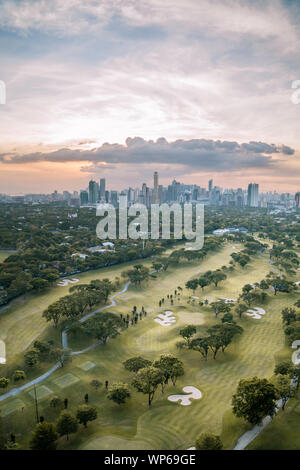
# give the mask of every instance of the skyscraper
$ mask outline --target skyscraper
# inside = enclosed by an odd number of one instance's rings
[[[210,179],[208,185],[208,190],[211,191],[212,191],[213,185],[213,179]]]
[[[89,183],[89,203],[94,204],[96,204],[98,199],[98,186],[96,182],[92,180]]]
[[[259,185],[254,183],[250,183],[248,186],[248,191],[247,202],[248,206],[253,207],[258,207],[259,193]]]
[[[158,185],[158,172],[155,171],[154,174],[154,202],[155,204],[159,204],[159,200]]]
[[[88,203],[88,192],[84,190],[80,192],[80,204],[83,205],[87,205]]]
[[[100,199],[104,199],[105,197],[106,182],[105,178],[101,178],[103,179],[100,179]]]

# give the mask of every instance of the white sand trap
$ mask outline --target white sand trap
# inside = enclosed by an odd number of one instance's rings
[[[157,315],[157,317],[153,320],[158,323],[162,326],[171,326],[173,322],[174,324],[176,321],[172,311],[165,311],[165,313],[161,314],[161,313]]]
[[[48,398],[53,392],[51,389],[43,385],[41,386],[36,387],[36,395],[38,400],[42,400]],[[35,399],[35,396],[34,389],[33,389],[29,392],[28,393],[32,399]]]
[[[300,363],[300,340],[296,340],[291,344],[292,349],[297,349],[297,350],[293,352],[292,357],[292,361],[294,365],[299,365]]]
[[[189,322],[190,324],[197,325],[203,324],[204,321],[203,314],[199,312],[195,312],[187,311],[183,310],[185,311],[181,311],[177,312],[179,319],[185,322]]]
[[[186,450],[196,450],[196,447],[191,447]]]
[[[4,417],[25,407],[25,405],[23,401],[17,398],[14,398],[14,399],[7,402],[0,407],[1,412],[1,416]]]
[[[0,364],[5,364],[6,362],[6,347],[4,341],[0,340]]]
[[[74,384],[79,381],[79,378],[70,373],[68,373],[54,380],[53,381],[54,384],[61,388],[65,388]]]
[[[233,244],[232,249],[236,249],[236,248]]]
[[[225,303],[227,304],[228,303],[233,303],[237,300],[233,298],[220,297],[219,300],[221,300]]]
[[[90,361],[87,361],[83,363],[78,365],[77,367],[85,371],[87,371],[95,367],[96,365],[96,364]]]
[[[195,299],[199,299],[199,297],[197,296],[191,296],[191,298]]]
[[[168,398],[169,401],[174,402],[179,402],[183,406],[189,406],[191,403],[191,399],[200,399],[202,398],[202,394],[200,390],[193,386],[185,386],[182,391],[189,395],[170,395]]]
[[[57,285],[57,286],[64,287],[68,286],[68,284],[73,284],[79,282],[79,279],[75,278],[71,279],[64,279],[60,281]]]
[[[295,283],[294,281],[294,285],[299,286],[300,285],[300,281],[296,281]]]
[[[294,352],[293,351],[292,357],[292,361],[294,365],[299,365],[300,363],[300,349],[299,349]]]
[[[248,312],[247,310],[246,315],[256,319],[261,319],[262,315],[264,315],[266,313],[265,310],[259,307],[255,307],[252,309],[248,309]]]

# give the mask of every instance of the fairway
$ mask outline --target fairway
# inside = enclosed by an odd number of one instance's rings
[[[73,385],[79,381],[78,377],[77,377],[70,373],[68,373],[54,380],[53,381],[54,384],[60,388],[65,388],[70,386]]]
[[[37,400],[43,400],[49,397],[53,392],[51,389],[43,385],[36,387],[36,396]],[[35,399],[35,393],[33,388],[32,390],[28,392],[28,393],[33,400]]]
[[[9,368],[19,359],[22,352],[26,350],[35,339],[39,338],[43,335],[51,335],[54,329],[45,320],[42,316],[43,311],[52,303],[61,297],[69,293],[69,286],[61,287],[56,285],[45,293],[37,294],[30,294],[14,299],[4,311],[0,312],[0,339],[6,342],[6,351],[7,367]],[[226,246],[218,254],[210,255],[202,262],[200,266],[193,263],[184,263],[185,265],[181,267],[180,278],[182,283],[198,273],[203,270],[210,269],[228,263],[230,254],[232,250],[230,246]],[[89,283],[91,280],[107,278],[113,280],[117,277],[121,277],[121,272],[137,263],[137,261],[126,263],[115,266],[92,271],[76,275],[79,280],[79,284]],[[146,294],[147,289],[143,289],[137,299],[137,291],[126,293],[123,299],[129,306],[138,300],[141,302],[145,294],[149,300],[149,313],[152,305],[151,290]],[[161,295],[165,295],[165,289],[170,290],[178,285],[178,274],[173,268],[173,274],[169,284],[167,278],[171,272],[162,277],[165,279],[161,289]],[[153,260],[148,259],[143,261],[144,265],[150,267]]]
[[[126,294],[116,298],[117,305],[110,310],[117,315],[131,313],[134,304],[139,312],[143,305],[148,314],[138,324],[127,329],[104,345],[100,345],[79,356],[73,356],[73,360],[44,381],[43,385],[61,398],[68,398],[71,411],[76,412],[77,406],[83,403],[84,394],[89,393],[89,403],[97,407],[98,418],[88,425],[88,433],[80,433],[61,443],[63,449],[186,449],[194,445],[195,440],[200,433],[210,431],[220,435],[226,429],[226,433],[222,437],[225,448],[232,448],[238,438],[248,427],[244,421],[231,417],[231,398],[240,379],[252,376],[271,377],[274,368],[275,356],[284,346],[284,336],[281,324],[281,308],[293,304],[296,294],[271,296],[263,307],[266,313],[258,319],[244,315],[238,322],[244,329],[243,334],[234,340],[225,353],[219,352],[216,361],[210,357],[206,362],[197,351],[177,349],[176,344],[180,339],[179,331],[186,324],[198,324],[199,331],[216,323],[215,316],[209,306],[199,306],[199,300],[215,300],[221,297],[232,299],[237,298],[243,285],[262,280],[270,270],[268,253],[256,257],[244,268],[236,267],[218,287],[212,285],[202,290],[197,288],[195,295],[198,299],[192,299],[193,294],[184,287],[186,281],[210,269],[215,269],[229,263],[232,247],[227,244],[217,252],[208,256],[201,262],[184,262],[158,274],[156,278],[139,287],[130,286]],[[89,383],[96,378],[103,384],[107,379],[110,384],[116,382],[130,383],[132,376],[121,364],[128,358],[140,355],[150,360],[156,360],[161,353],[173,353],[183,361],[185,374],[177,380],[176,387],[169,383],[163,393],[158,388],[151,408],[148,407],[146,396],[131,389],[132,396],[123,406],[107,400],[104,385],[96,392]],[[167,398],[173,395],[188,396],[192,389],[201,395],[201,399],[192,397],[187,405],[183,406],[179,401],[171,401]],[[57,417],[55,410],[49,410],[49,400],[40,400],[40,412],[50,420]],[[160,313],[171,312],[176,321],[164,326],[154,321]],[[70,335],[69,344],[73,351],[90,344],[89,340],[82,346],[82,340]],[[21,393],[20,397],[28,409],[34,412],[32,400],[28,393]],[[168,294],[172,294],[179,285],[183,288],[179,301],[175,297],[173,304],[166,298]],[[165,297],[164,309],[159,307],[158,301]],[[236,244],[236,249],[242,249],[241,245]],[[24,437],[25,446],[28,438]],[[11,427],[17,426],[17,421]]]
[[[17,398],[12,398],[14,399],[8,399],[5,403],[1,404],[0,408],[1,416],[4,417],[5,417],[19,410],[23,410],[22,409],[25,405],[23,401]]]

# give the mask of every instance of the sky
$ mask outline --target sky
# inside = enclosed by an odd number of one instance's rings
[[[160,184],[169,184],[173,178],[182,182],[207,186],[208,179],[213,178],[214,184],[228,188],[247,187],[249,182],[259,183],[261,191],[274,190],[293,193],[300,189],[300,1],[294,0],[67,0],[0,0],[0,82],[6,87],[6,104],[0,104],[0,193],[19,194],[85,189],[90,179],[106,178],[108,190],[139,186],[144,182],[153,185],[153,171],[159,171]]]

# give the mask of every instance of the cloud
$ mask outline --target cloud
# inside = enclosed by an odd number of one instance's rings
[[[109,169],[118,164],[127,164],[137,166],[143,164],[157,164],[178,165],[195,170],[211,170],[216,172],[225,171],[238,171],[249,168],[262,168],[276,165],[280,160],[272,158],[276,154],[289,155],[294,153],[293,149],[285,145],[272,145],[262,142],[239,143],[234,141],[211,140],[205,139],[177,140],[169,143],[165,138],[160,138],[155,141],[136,137],[132,138],[128,137],[125,145],[105,143],[100,147],[89,150],[63,148],[53,152],[45,153],[40,152],[22,155],[8,156],[0,156],[1,161],[5,164],[25,164],[39,162],[91,162],[94,166],[101,165],[104,170],[107,163]],[[83,171],[88,171],[89,167],[84,167]]]

